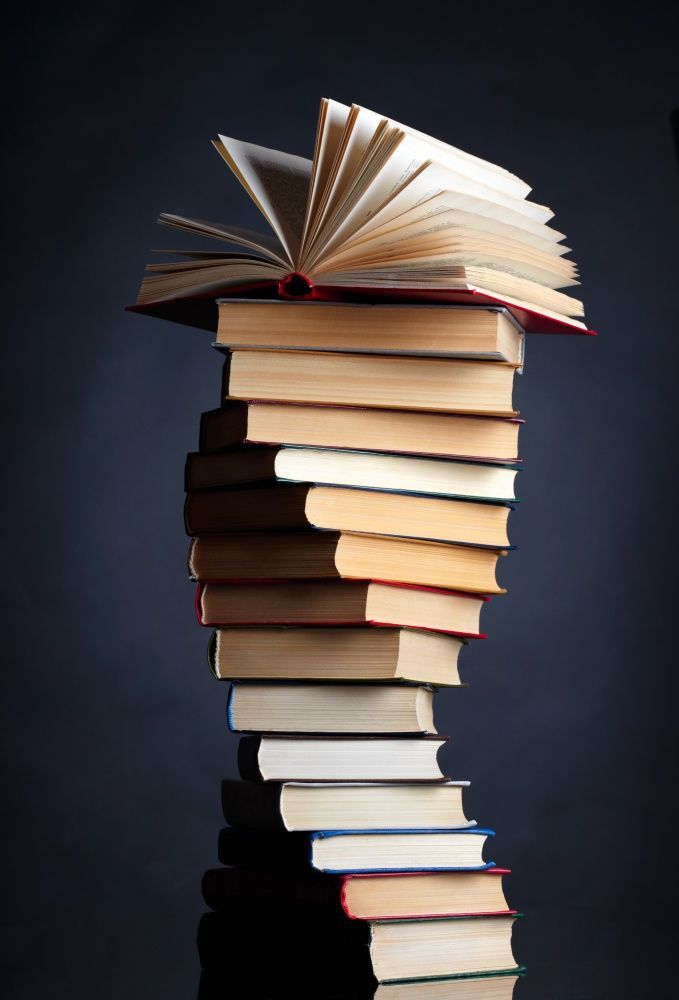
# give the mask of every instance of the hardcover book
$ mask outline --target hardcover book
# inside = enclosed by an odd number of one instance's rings
[[[561,242],[564,236],[548,226],[552,211],[527,199],[530,186],[504,169],[359,106],[322,99],[313,160],[220,135],[213,145],[258,207],[272,231],[270,235],[205,220],[164,213],[159,221],[189,234],[214,239],[240,250],[167,252],[176,259],[148,266],[136,308],[197,325],[216,326],[216,311],[199,308],[207,300],[230,294],[328,299],[376,299],[506,305],[524,329],[585,333],[582,303],[557,289],[578,285],[577,269]]]
[[[455,591],[371,581],[331,579],[314,580],[285,580],[264,582],[212,583],[199,584],[196,596],[196,610],[199,622],[204,625],[317,625],[322,626],[372,624],[378,626],[399,626],[432,630],[468,638],[484,638],[479,631],[481,610],[490,598]]]
[[[522,421],[516,418],[494,418],[455,414],[340,406],[225,400],[221,408],[202,413],[200,429],[200,450],[206,452],[228,448],[245,440],[255,443],[299,445],[339,449],[354,449],[403,455],[461,458],[499,464],[518,462],[518,434]]]
[[[347,874],[361,872],[450,871],[483,870],[494,866],[493,862],[484,860],[484,850],[487,840],[495,835],[493,831],[473,825],[462,829],[426,830],[386,830],[293,832],[277,832],[226,827],[219,833],[218,856],[220,863],[254,868],[264,865],[287,870],[312,868],[333,874]]]
[[[503,878],[511,873],[507,869],[490,868],[482,872],[400,872],[388,874],[354,874],[334,876],[313,871],[293,872],[222,867],[205,871],[202,883],[203,899],[212,910],[228,910],[260,907],[264,912],[285,914],[295,910],[329,913],[355,920],[392,920],[491,915],[516,913],[508,906],[503,887]]]

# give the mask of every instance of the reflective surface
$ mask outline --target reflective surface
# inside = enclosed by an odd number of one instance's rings
[[[671,922],[663,915],[580,910],[535,909],[528,918],[516,922],[514,934],[514,953],[528,967],[526,975],[518,978],[512,994],[512,977],[493,978],[433,984],[414,984],[380,992],[362,978],[350,979],[328,964],[327,973],[305,986],[302,967],[297,975],[283,976],[274,968],[266,940],[262,940],[258,961],[249,960],[235,939],[223,954],[223,966],[201,976],[196,1000],[216,1000],[223,997],[232,1000],[279,1000],[291,996],[322,1000],[390,1000],[526,1000],[624,1000],[652,997],[656,1000],[674,1000],[677,994],[671,959],[677,944],[676,932],[672,933]]]

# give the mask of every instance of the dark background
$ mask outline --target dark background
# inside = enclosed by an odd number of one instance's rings
[[[516,954],[531,970],[519,996],[529,998],[670,997],[676,901],[671,813],[676,795],[676,526],[677,246],[679,186],[669,115],[679,102],[676,7],[563,4],[306,5],[118,3],[28,6],[5,36],[5,136],[11,175],[3,206],[7,243],[2,405],[5,436],[3,744],[7,778],[3,823],[5,996],[191,998],[199,975],[194,945],[201,872],[215,862],[220,777],[234,773],[236,739],[226,734],[225,688],[213,682],[205,663],[206,632],[195,625],[181,512],[183,456],[196,445],[199,412],[218,404],[220,361],[205,333],[122,312],[135,295],[149,247],[184,245],[153,224],[161,209],[245,224],[253,220],[246,198],[208,143],[217,131],[310,156],[320,96],[364,104],[507,167],[534,184],[534,199],[551,205],[581,268],[587,316],[599,339],[531,337],[517,399],[525,418],[520,504],[511,532],[519,547],[501,567],[508,596],[494,600],[484,619],[492,638],[465,651],[462,668],[472,688],[440,695],[439,727],[454,736],[447,764],[455,777],[470,778],[469,812],[499,832],[491,856],[514,869],[510,897],[528,916],[516,933]]]

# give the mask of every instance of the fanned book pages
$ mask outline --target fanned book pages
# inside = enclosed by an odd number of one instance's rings
[[[135,308],[198,325],[216,325],[216,311],[187,310],[188,301],[209,300],[238,293],[333,300],[390,299],[394,301],[505,304],[525,329],[548,332],[586,332],[581,301],[560,290],[578,285],[578,272],[560,233],[548,225],[552,210],[527,199],[531,188],[507,170],[359,106],[347,106],[324,97],[321,102],[313,160],[220,135],[212,144],[262,213],[272,232],[266,235],[222,223],[163,213],[159,222],[196,237],[207,237],[240,250],[170,250],[171,261],[149,264]],[[178,302],[178,309],[154,308]]]

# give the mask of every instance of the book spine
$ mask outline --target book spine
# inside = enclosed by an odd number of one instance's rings
[[[204,900],[211,909],[218,911],[229,911],[235,906],[240,908],[246,906],[265,907],[267,912],[287,913],[293,910],[304,916],[309,909],[316,914],[320,911],[326,916],[332,915],[341,916],[345,911],[341,905],[342,879],[336,877],[321,875],[313,871],[293,873],[226,867],[205,871],[201,886]]]
[[[227,823],[233,826],[246,827],[259,830],[286,830],[280,810],[281,784],[259,784],[251,782],[224,780],[222,784],[222,808],[224,817]]]
[[[227,401],[229,396],[230,369],[231,367],[231,352],[228,352],[225,357],[222,367],[221,380],[221,402]]]
[[[298,870],[309,870],[311,858],[310,852],[311,846],[309,835],[304,833],[256,831],[231,827],[221,829],[218,840],[218,859],[221,864],[233,866],[239,865],[248,868]]]
[[[217,648],[218,638],[217,631],[213,631],[207,645],[207,657],[208,665],[215,679],[221,680],[218,672],[217,661]],[[231,690],[227,702],[227,720],[231,730],[231,718],[230,714],[231,698]]]
[[[261,737],[251,736],[245,736],[240,738],[237,755],[237,763],[240,776],[243,781],[258,782],[264,781],[260,770],[258,757],[261,741]]]
[[[190,538],[199,533],[194,530],[191,521],[191,494],[187,494],[184,501],[183,510],[183,516],[185,532]]]
[[[255,484],[236,484],[222,488],[188,493],[184,505],[184,520],[186,533],[191,537],[253,532],[291,531],[309,529],[310,525],[305,512],[309,488],[306,484],[278,483],[272,484],[266,481]]]
[[[344,982],[347,995],[354,999],[361,994],[353,989],[370,986],[372,997],[377,986],[367,945],[369,941],[369,926],[361,921],[348,921],[345,916],[311,920],[290,912],[285,921],[268,919],[265,911],[244,908],[236,913],[208,912],[201,917],[196,938],[202,969],[228,971],[234,979],[247,974],[250,988],[242,995],[258,996],[254,987],[268,986],[272,992],[263,994],[278,996],[281,982],[295,987],[284,995],[297,996],[298,983],[314,984],[315,996],[329,997],[326,991],[318,992],[319,984],[330,978],[333,983]]]
[[[244,440],[247,434],[247,404],[240,401],[227,401],[219,408],[201,413],[199,435],[199,450],[203,453],[209,453],[216,452],[240,443]]]

